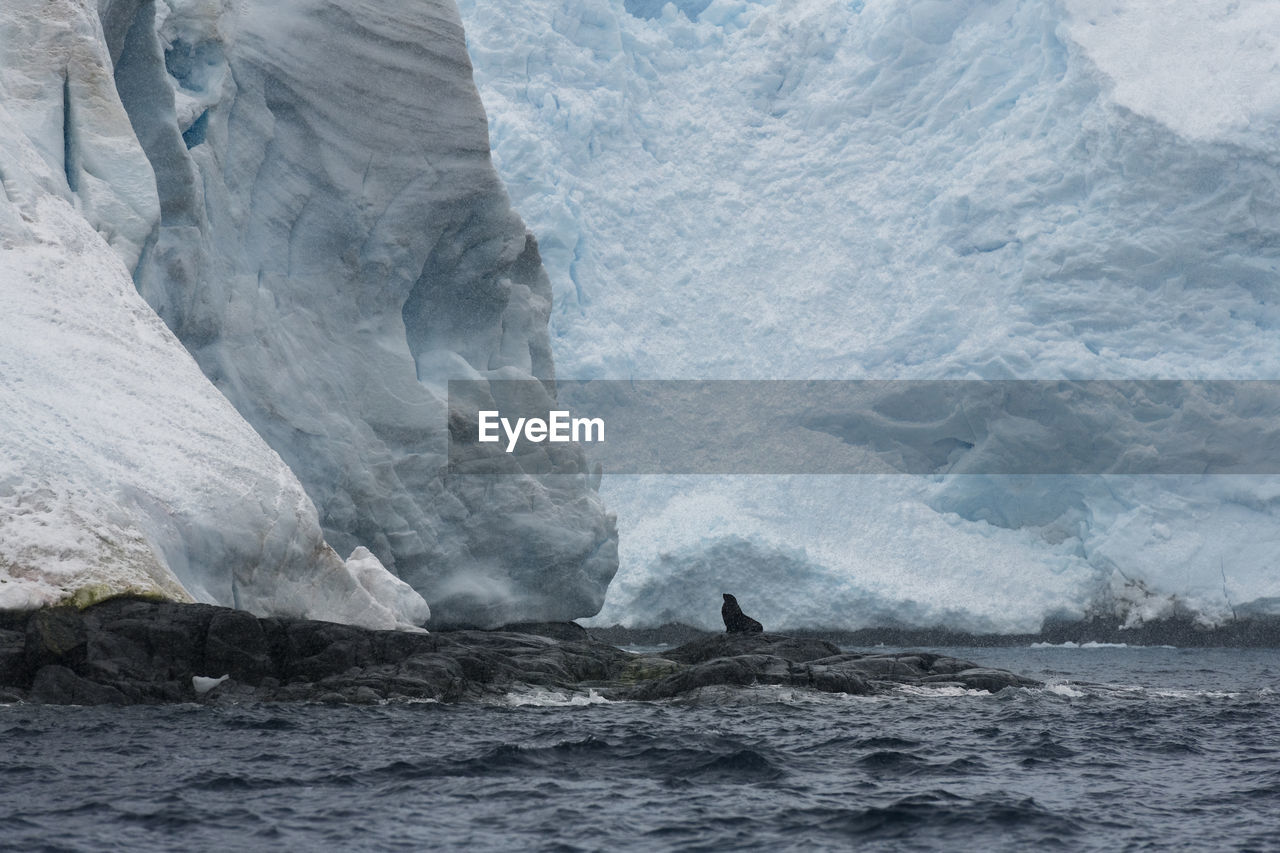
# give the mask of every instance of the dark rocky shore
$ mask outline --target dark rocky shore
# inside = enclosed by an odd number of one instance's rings
[[[0,613],[0,700],[60,704],[141,704],[174,702],[301,701],[373,703],[385,700],[431,699],[447,702],[474,700],[528,687],[597,692],[610,699],[650,700],[674,697],[709,686],[781,685],[862,696],[905,684],[954,685],[991,691],[1039,684],[1011,673],[932,653],[849,654],[826,640],[765,634],[708,635],[660,654],[634,655],[600,640],[573,623],[519,625],[496,631],[468,630],[415,633],[376,631],[303,619],[263,618],[221,607],[114,598],[81,611],[71,607]],[[229,676],[211,689],[208,680]]]
[[[1045,621],[1037,633],[1004,634],[972,633],[939,627],[930,628],[877,627],[852,630],[796,630],[793,636],[824,639],[845,647],[910,646],[988,648],[1028,646],[1037,643],[1107,643],[1147,646],[1169,645],[1184,648],[1280,648],[1280,616],[1245,616],[1217,626],[1206,626],[1190,615],[1180,615],[1127,627],[1121,618],[1108,616],[1066,621]],[[597,639],[620,645],[676,645],[712,635],[708,632],[679,623],[669,623],[658,627],[642,628],[611,627],[589,629]]]

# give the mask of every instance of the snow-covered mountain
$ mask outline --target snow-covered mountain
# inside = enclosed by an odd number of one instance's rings
[[[465,0],[460,3],[500,172],[541,246],[555,295],[551,340],[561,375],[576,378],[1280,378],[1280,157],[1280,7],[1264,0],[1164,4],[1148,0],[533,0],[505,4]],[[1135,621],[1186,608],[1211,621],[1280,607],[1280,479],[1263,476],[1167,477],[609,478],[601,488],[620,518],[622,566],[599,621],[718,623],[719,592],[735,591],[747,611],[771,625],[947,624],[982,630],[1030,630],[1046,615],[1115,607]]]
[[[572,455],[558,457],[561,477],[475,482],[446,472],[446,380],[553,378],[546,329],[551,293],[537,253],[490,163],[485,117],[473,84],[456,9],[449,0],[383,4],[345,0],[234,3],[202,0],[17,0],[0,11],[0,299],[6,311],[1,339],[0,606],[30,606],[79,594],[81,601],[124,589],[384,627],[423,622],[430,601],[435,624],[584,616],[597,611],[617,562],[613,523]]]

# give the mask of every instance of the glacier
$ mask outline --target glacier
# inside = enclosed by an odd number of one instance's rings
[[[67,601],[83,604],[120,593],[220,602],[251,610],[348,622],[376,628],[414,628],[430,616],[426,602],[374,560],[345,561],[324,541],[313,505],[292,473],[209,382],[170,331],[139,296],[127,268],[136,261],[161,210],[151,170],[115,92],[96,10],[80,4],[29,3],[9,7],[0,24],[0,111],[0,182],[0,301],[5,319],[0,349],[0,568],[0,609],[23,609]],[[398,598],[384,594],[387,584],[403,587]]]
[[[0,234],[5,254],[0,280],[7,319],[0,350],[5,464],[0,473],[0,606],[29,606],[127,591],[380,627],[499,623],[523,619],[567,619],[596,612],[617,564],[615,522],[572,453],[535,463],[556,477],[519,476],[491,484],[447,471],[447,379],[542,379],[551,400],[554,374],[547,329],[551,289],[537,250],[490,163],[485,113],[475,90],[456,7],[444,0],[382,6],[357,0],[233,3],[228,0],[21,0],[0,11]]]
[[[488,113],[495,162],[539,244],[552,286],[551,339],[559,374],[570,378],[1275,379],[1280,373],[1276,285],[1280,275],[1280,164],[1272,144],[1280,125],[1280,10],[1268,2],[1158,4],[1152,0],[678,0],[547,0],[502,4],[461,0],[469,50]],[[618,477],[605,473],[600,490],[619,517],[621,566],[596,623],[718,625],[719,592],[732,591],[767,626],[943,625],[982,631],[1035,631],[1044,618],[1114,612],[1132,623],[1182,613],[1209,623],[1280,609],[1280,573],[1275,571],[1280,481],[1267,476]]]

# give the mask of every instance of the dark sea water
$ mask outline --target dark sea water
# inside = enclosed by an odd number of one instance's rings
[[[1007,690],[995,696],[950,689],[904,690],[872,699],[831,696],[777,688],[706,691],[694,699],[654,704],[600,702],[597,697],[532,692],[486,705],[399,704],[366,707],[306,705],[95,708],[0,705],[0,846],[6,849],[565,850],[879,849],[896,850],[1280,850],[1280,653],[1273,650],[1185,650],[1161,648],[947,649],[984,664],[1008,668],[1052,683],[1044,690]]]

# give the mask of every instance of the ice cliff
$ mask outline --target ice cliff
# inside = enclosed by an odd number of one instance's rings
[[[1276,287],[1280,279],[1280,165],[1273,142],[1280,127],[1280,20],[1275,3],[1054,0],[557,0],[503,4],[464,0],[461,6],[499,168],[542,248],[556,297],[551,336],[560,373],[574,378],[1279,378]],[[1280,599],[1280,482],[1274,476],[622,479],[605,475],[603,491],[621,519],[621,566],[600,621],[718,623],[719,593],[732,590],[765,625],[947,624],[977,630],[1034,630],[1046,615],[1115,609],[1134,622],[1182,610],[1216,622],[1250,610],[1274,612]]]
[[[5,331],[1,339],[0,606],[22,606],[127,589],[279,613],[384,627],[423,622],[430,601],[434,625],[575,617],[596,612],[617,562],[612,520],[570,454],[551,467],[562,476],[479,482],[446,473],[446,379],[553,377],[546,325],[551,292],[537,252],[490,164],[485,115],[472,83],[458,15],[449,0],[387,5],[356,2],[233,3],[216,0],[19,0],[0,11],[0,226]]]

